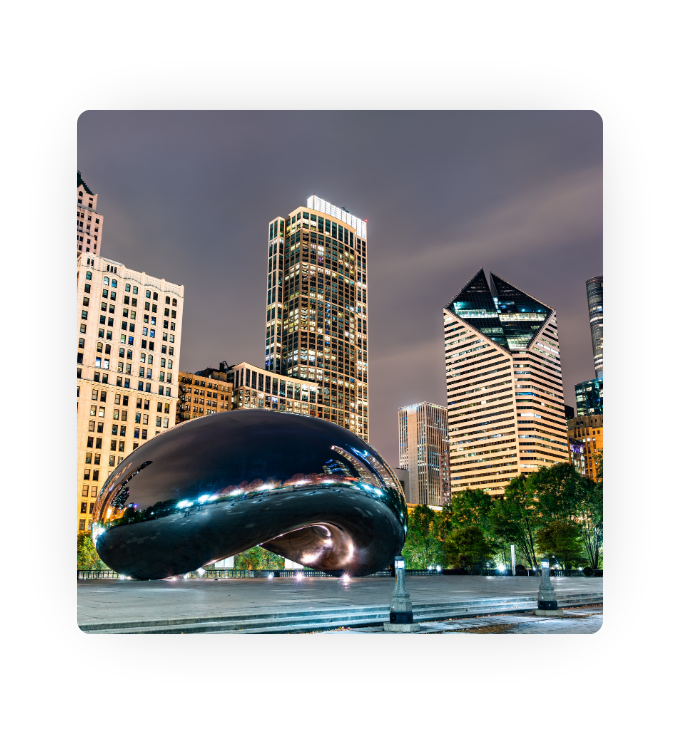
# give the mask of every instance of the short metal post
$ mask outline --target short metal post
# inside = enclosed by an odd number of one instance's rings
[[[550,579],[550,562],[548,558],[541,559],[541,578],[537,600],[537,608],[533,614],[544,616],[562,616],[564,611],[558,608],[556,595]]]
[[[390,632],[418,632],[420,629],[420,625],[413,622],[413,616],[412,603],[409,595],[405,588],[405,559],[400,555],[395,557],[395,562],[396,580],[390,603],[390,621],[384,624],[384,630]]]

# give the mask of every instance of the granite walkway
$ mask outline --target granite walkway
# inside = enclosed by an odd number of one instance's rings
[[[466,618],[447,621],[422,622],[420,634],[439,634],[462,633],[487,634],[592,634],[598,632],[602,626],[603,618],[603,606],[599,605],[565,610],[563,617],[548,618],[535,616],[528,613],[516,613],[505,615],[496,615],[474,618]],[[341,629],[323,632],[349,634],[380,633],[387,635],[381,627],[367,627],[369,628]]]
[[[88,580],[77,582],[78,624],[151,620],[165,618],[197,618],[237,613],[334,608],[388,604],[395,580],[389,577],[354,579],[305,578],[299,581],[293,578],[264,579],[184,580],[167,580],[144,582],[117,580]],[[539,577],[425,576],[407,578],[407,588],[414,604],[488,597],[517,597],[537,594]],[[565,578],[552,579],[559,600],[560,594],[602,592],[603,578]]]

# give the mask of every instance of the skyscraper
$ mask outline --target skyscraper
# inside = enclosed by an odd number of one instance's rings
[[[122,264],[100,256],[82,252],[77,257],[77,472],[77,522],[79,532],[88,529],[97,492],[118,463],[141,444],[173,426],[175,422],[184,287],[127,268]]]
[[[313,195],[304,207],[298,207],[285,217],[277,217],[269,223],[265,356],[265,370],[305,381],[318,387],[316,415],[340,424],[368,441],[368,387],[367,248],[367,222]]]
[[[586,284],[593,352],[595,372],[598,379],[603,378],[603,276],[597,276],[588,280]]]
[[[596,378],[575,385],[575,392],[577,408],[576,413],[578,417],[593,415],[603,415],[603,379]]]
[[[448,459],[444,451],[447,437],[447,409],[442,406],[426,402],[404,407],[398,409],[399,434],[399,468],[408,471],[410,503],[441,506],[448,496],[448,473],[441,470],[447,467]]]
[[[603,276],[590,278],[586,283],[594,363],[596,378],[575,385],[577,416],[603,415]]]
[[[99,256],[101,244],[103,225],[103,216],[97,213],[97,203],[98,195],[93,193],[81,176],[81,172],[77,171],[77,253],[92,253]]]
[[[446,375],[449,424],[451,495],[467,488],[481,488],[492,493],[501,493],[512,478],[540,467],[569,460],[556,315],[554,310],[491,273],[490,286],[481,268],[444,309]]]

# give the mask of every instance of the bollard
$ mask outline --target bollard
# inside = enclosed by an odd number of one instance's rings
[[[421,626],[413,621],[412,603],[409,595],[405,588],[405,559],[400,555],[395,557],[394,563],[396,574],[396,580],[390,603],[390,621],[384,624],[384,630],[388,632],[418,632]]]
[[[541,578],[537,600],[538,605],[536,610],[534,610],[534,615],[547,616],[563,616],[563,610],[558,609],[555,592],[550,580],[550,566],[549,559],[541,559]]]

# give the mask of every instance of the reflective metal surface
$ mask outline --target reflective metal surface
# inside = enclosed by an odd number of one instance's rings
[[[183,574],[258,545],[298,563],[337,575],[363,576],[388,566],[403,546],[406,531],[407,509],[398,479],[378,453],[350,431],[325,420],[288,413],[254,410],[237,410],[188,421],[165,432],[132,452],[113,472],[100,492],[95,508],[92,535],[99,555],[110,568],[137,579],[156,579]]]

